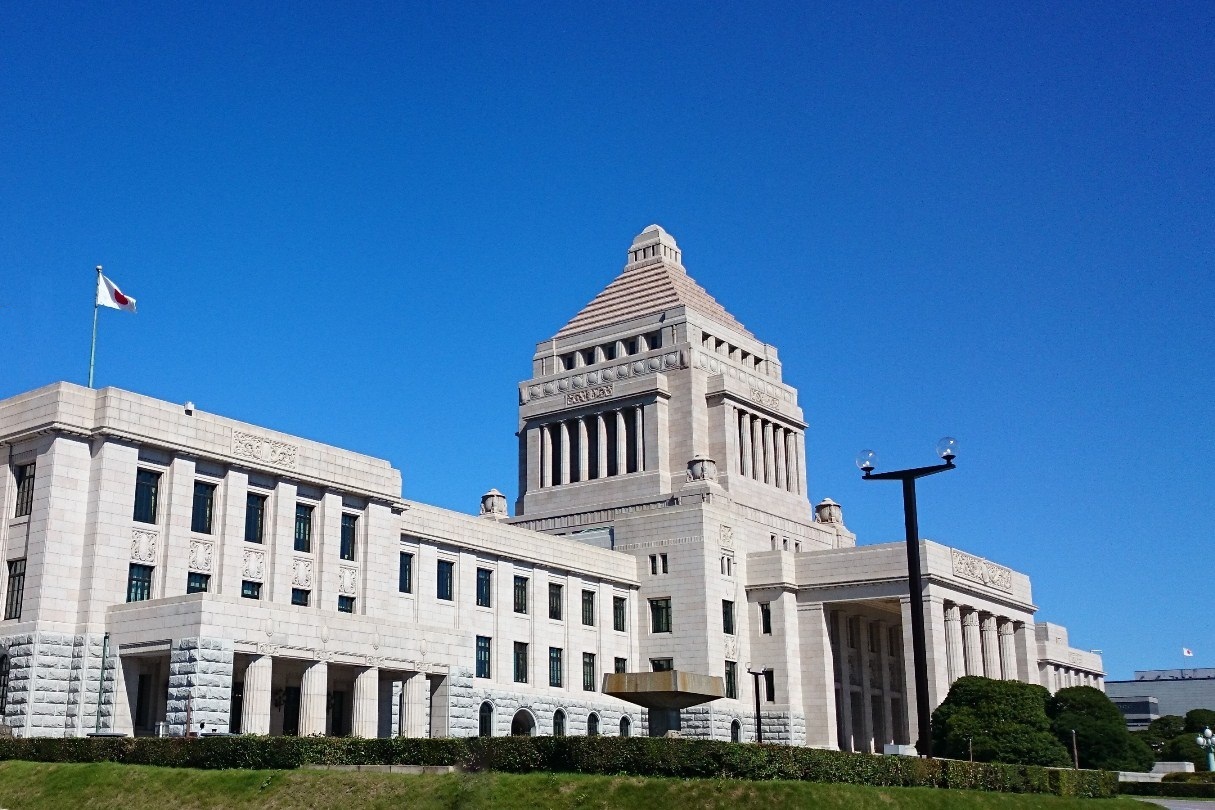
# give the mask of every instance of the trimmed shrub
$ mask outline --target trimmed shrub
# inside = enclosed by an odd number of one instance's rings
[[[1060,770],[1040,767],[839,752],[799,747],[640,737],[527,737],[419,739],[407,738],[369,739],[356,738],[231,736],[198,738],[44,738],[0,739],[0,758],[55,762],[112,762],[207,769],[290,769],[310,764],[347,765],[411,764],[416,765],[452,765],[467,769],[524,773],[538,770],[595,774],[760,780],[776,779],[846,783],[875,786],[930,787],[1107,798],[1118,794],[1117,775],[1109,772]]]
[[[1148,744],[1127,732],[1124,716],[1102,690],[1087,686],[1061,688],[1051,697],[1046,706],[1046,714],[1050,718],[1052,731],[1063,745],[1070,746],[1072,729],[1075,731],[1079,761],[1082,768],[1145,772],[1150,771],[1157,758]]]
[[[1121,783],[1120,787],[1121,793],[1127,795],[1160,796],[1184,798],[1215,798],[1215,784],[1209,783],[1191,782],[1164,781],[1159,783],[1151,782],[1133,782]]]
[[[932,719],[933,749],[938,755],[967,760],[972,746],[975,761],[1065,767],[1071,762],[1067,751],[1052,734],[1046,707],[1050,694],[1045,688],[1035,684],[991,679],[975,676],[966,676],[954,681],[945,699],[934,711]]]

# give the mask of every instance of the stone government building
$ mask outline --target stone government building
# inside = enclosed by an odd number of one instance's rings
[[[514,518],[497,490],[486,494],[475,517],[403,499],[400,472],[382,460],[117,389],[56,383],[0,402],[0,539],[7,563],[0,628],[0,708],[4,723],[20,736],[210,732],[432,736],[681,733],[688,737],[752,740],[757,687],[765,740],[869,752],[917,738],[904,544],[859,545],[829,498],[811,508],[806,485],[805,418],[774,347],[759,340],[686,274],[675,239],[653,225],[633,240],[623,272],[532,356],[532,377],[519,385],[519,483]],[[970,673],[1058,686],[1103,683],[1100,656],[1069,647],[1063,627],[1036,623],[1028,576],[957,549],[922,540],[931,699],[938,704],[954,679]]]

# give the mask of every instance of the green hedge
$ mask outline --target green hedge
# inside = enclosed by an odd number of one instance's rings
[[[1110,797],[1118,794],[1117,774],[1106,772],[846,753],[798,747],[639,737],[509,737],[503,738],[385,739],[233,736],[195,739],[171,738],[50,738],[0,739],[0,758],[55,762],[94,762],[99,761],[210,769],[292,769],[308,764],[356,765],[371,764],[455,765],[466,769],[514,772],[545,771],[760,780],[782,779],[884,786],[917,786],[1086,797]]]
[[[1215,798],[1215,784],[1207,782],[1190,782],[1167,781],[1159,783],[1149,782],[1130,782],[1121,784],[1121,792],[1126,795],[1157,796],[1188,798]]]

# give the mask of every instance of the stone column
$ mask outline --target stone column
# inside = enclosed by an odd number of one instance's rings
[[[798,433],[796,437],[797,491],[804,498],[807,494],[805,452],[805,437],[803,433]]]
[[[608,474],[608,458],[607,421],[604,413],[599,413],[595,415],[597,435],[597,478],[605,478]]]
[[[1001,679],[1000,660],[996,622],[996,617],[990,614],[984,613],[981,617],[981,635],[983,658],[984,676],[993,679]]]
[[[253,734],[268,735],[270,730],[271,682],[273,664],[271,655],[257,655],[246,668],[244,678],[241,730],[243,734]]]
[[[634,411],[635,419],[635,442],[636,470],[640,472],[645,470],[645,458],[644,427],[643,410],[642,406],[636,406]]]
[[[945,609],[945,618],[947,641],[948,677],[951,684],[965,673],[965,665],[963,655],[963,647],[962,628],[960,610],[957,604],[948,604]]]
[[[566,484],[570,483],[571,462],[570,455],[570,437],[568,423],[562,420],[559,424],[560,454],[560,474],[557,483],[562,484]]]
[[[785,434],[784,428],[774,427],[773,445],[774,453],[774,467],[775,475],[774,482],[777,487],[781,489],[787,489],[786,479]]]
[[[626,422],[623,409],[616,409],[615,414],[617,427],[616,434],[616,466],[618,475],[624,475],[627,471],[627,435]]]
[[[806,745],[836,750],[840,746],[837,736],[834,679],[832,662],[833,656],[827,623],[829,619],[822,602],[797,605],[798,629],[801,638],[802,662],[801,670],[803,706],[806,719]],[[740,675],[752,680],[749,675]]]
[[[799,482],[797,464],[797,450],[796,435],[791,431],[786,431],[784,435],[785,452],[784,453],[786,470],[785,477],[787,491],[798,492]]]
[[[765,421],[763,426],[764,446],[764,468],[765,482],[769,484],[775,484],[775,466],[774,425],[769,421]]]
[[[354,689],[352,734],[357,737],[374,738],[378,735],[379,699],[379,668],[374,666],[361,669],[355,679]]]
[[[1037,659],[1037,653],[1034,624],[1018,621],[1014,625],[1014,633],[1017,669],[1017,679],[1027,683],[1040,683],[1040,672]]]
[[[751,424],[751,417],[746,411],[739,411],[739,417],[736,428],[739,435],[740,449],[740,471],[743,476],[753,477],[753,458]]]
[[[884,712],[884,733],[881,743],[893,742],[898,732],[898,722],[893,713],[893,687],[890,676],[891,668],[890,644],[893,636],[897,632],[897,627],[886,627],[883,623],[879,645],[879,649],[881,672],[881,683]]]
[[[752,477],[758,481],[763,481],[765,465],[763,433],[762,421],[758,417],[752,416],[751,421],[753,461],[752,470]]]
[[[426,676],[422,673],[413,673],[406,676],[403,685],[401,704],[403,713],[403,719],[400,725],[402,736],[421,738],[428,736],[430,723],[428,706],[429,698],[429,688]]]
[[[861,619],[859,627],[859,651],[861,683],[862,737],[862,751],[873,752],[876,735],[872,713],[872,695],[873,685],[871,681],[870,644],[871,623],[866,619]]]
[[[999,660],[1003,679],[1015,681],[1017,673],[1017,661],[1012,621],[1002,617],[998,622]]]
[[[839,640],[840,702],[840,722],[843,739],[839,741],[841,750],[855,751],[854,741],[855,737],[851,709],[851,682],[852,678],[849,652],[851,648],[849,642],[849,616],[841,611],[836,614],[839,624],[837,630],[837,636]]]
[[[298,730],[300,736],[326,735],[327,730],[327,719],[326,714],[328,690],[327,663],[323,661],[311,664],[304,672],[301,682],[300,711]]]
[[[578,452],[578,465],[579,481],[584,482],[589,479],[589,433],[585,417],[576,419],[579,443]]]
[[[553,455],[551,425],[540,425],[539,431],[541,444],[540,477],[540,487],[548,487],[552,485],[552,461]]]
[[[971,608],[961,608],[962,620],[965,670],[965,674],[982,676],[983,672],[983,665],[981,651],[981,642],[979,626],[979,618],[977,612]]]

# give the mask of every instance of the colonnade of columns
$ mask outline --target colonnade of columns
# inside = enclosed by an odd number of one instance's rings
[[[1088,686],[1104,690],[1104,677],[1098,674],[1061,664],[1043,661],[1041,665],[1042,685],[1046,687],[1052,694],[1060,689],[1075,686]]]
[[[392,673],[388,690],[381,690],[381,668],[373,666],[355,667],[350,731],[353,736],[371,738],[388,735],[419,737],[431,736],[431,693],[427,676],[422,673]],[[242,734],[271,734],[272,682],[274,660],[271,655],[255,655],[245,669],[240,724]],[[306,663],[300,681],[298,732],[300,736],[324,735],[329,733],[330,665],[324,661]],[[382,696],[392,700],[398,688],[400,702],[397,716],[391,717],[390,706],[381,705]]]
[[[851,615],[841,609],[830,613],[829,630],[834,664],[838,745],[841,750],[880,752],[886,743],[907,743],[906,702],[901,624],[862,615]]]
[[[1025,678],[1017,656],[1015,632],[1024,632],[1023,623],[964,605],[947,602],[944,607],[948,675],[950,683],[964,675],[975,675],[996,679],[1015,680]]]
[[[801,434],[782,425],[740,408],[733,408],[735,429],[733,440],[737,463],[735,469],[739,474],[793,493],[805,494],[804,472],[805,468],[804,453]]]
[[[645,438],[643,406],[633,405],[540,425],[540,486],[547,487],[637,472],[645,470]]]

